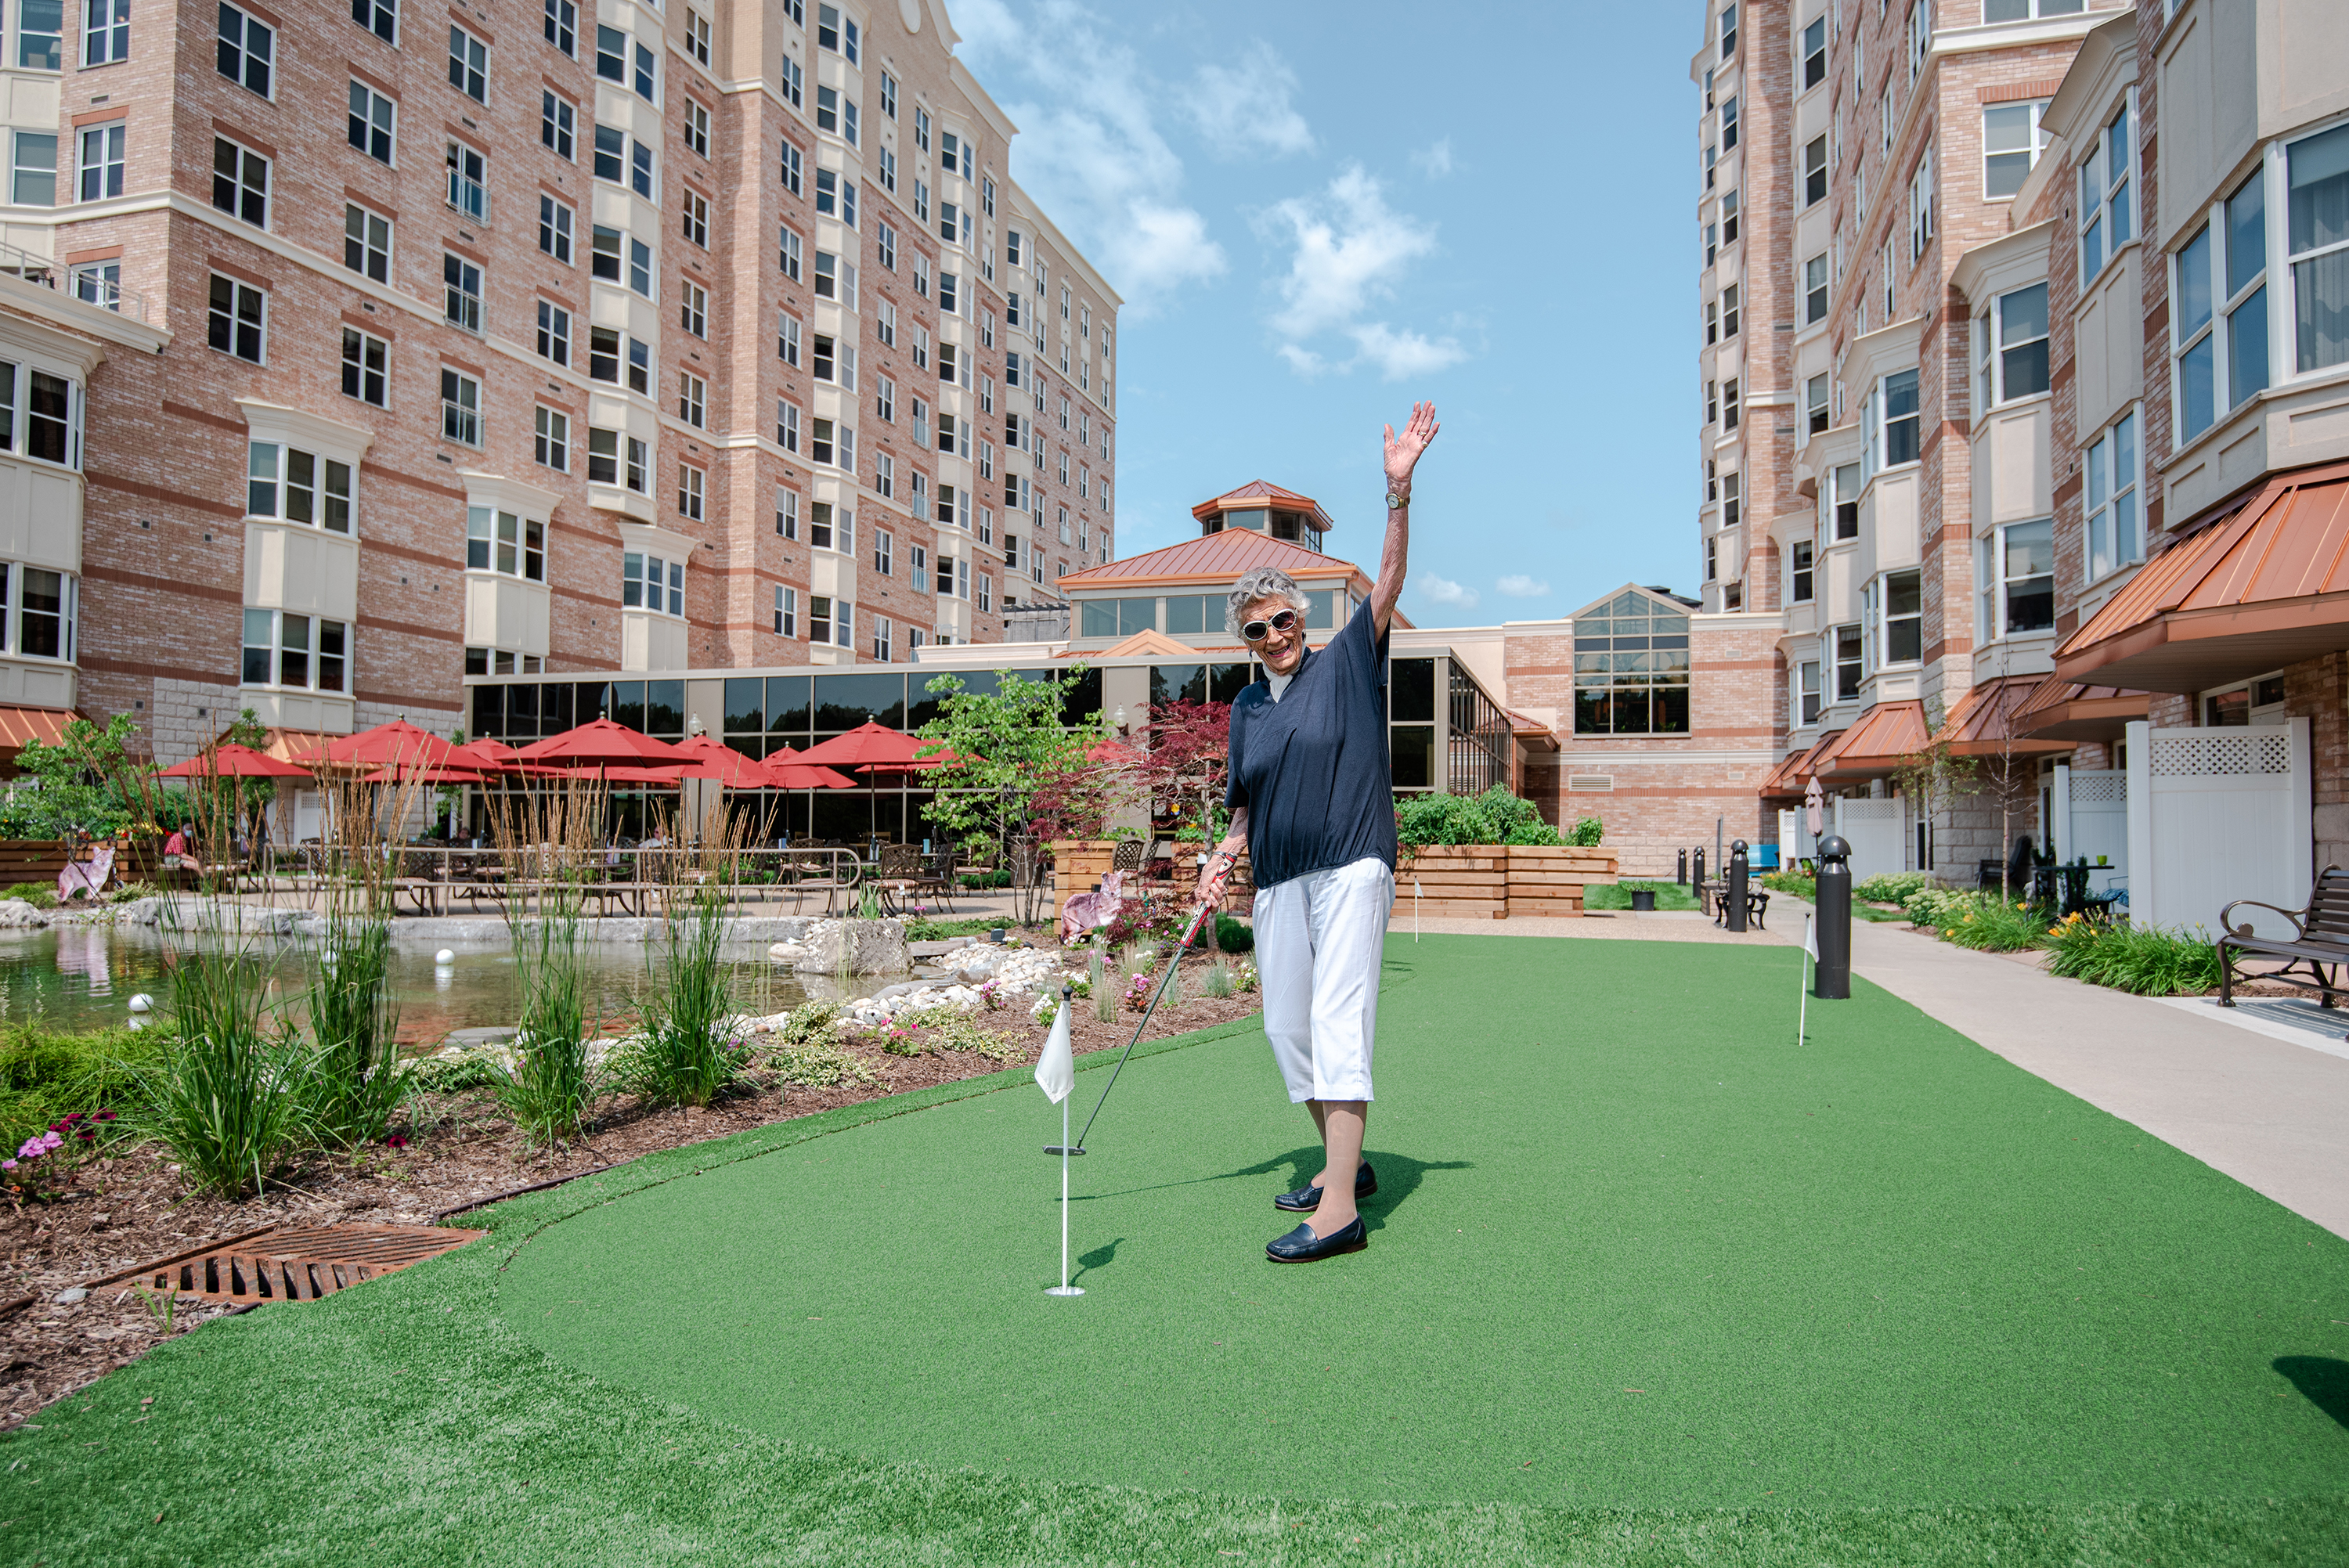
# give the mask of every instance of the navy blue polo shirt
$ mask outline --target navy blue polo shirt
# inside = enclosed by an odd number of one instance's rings
[[[1309,650],[1278,703],[1263,679],[1246,686],[1232,704],[1226,807],[1249,809],[1248,845],[1253,882],[1260,891],[1299,876],[1375,857],[1393,870],[1397,847],[1383,685],[1388,638],[1374,632],[1373,612],[1367,599],[1336,636],[1321,649]]]

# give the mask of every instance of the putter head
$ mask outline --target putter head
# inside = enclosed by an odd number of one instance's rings
[[[1081,1146],[1045,1146],[1045,1152],[1050,1156],[1067,1155],[1071,1157],[1081,1156],[1087,1152]]]

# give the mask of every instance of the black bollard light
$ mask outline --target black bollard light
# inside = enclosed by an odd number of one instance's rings
[[[1823,999],[1847,999],[1850,995],[1851,941],[1851,876],[1848,862],[1850,845],[1839,835],[1830,835],[1817,844],[1821,862],[1816,886],[1816,940],[1818,951],[1813,995]]]
[[[1683,848],[1678,852],[1676,874],[1676,884],[1682,886],[1688,885],[1689,858],[1687,850]]]
[[[1747,844],[1744,840],[1732,841],[1727,868],[1725,897],[1726,929],[1733,934],[1746,932],[1748,918],[1747,893],[1749,871]]]
[[[1692,873],[1693,882],[1701,886],[1706,879],[1706,867],[1705,851],[1702,846],[1699,846],[1693,851]]]

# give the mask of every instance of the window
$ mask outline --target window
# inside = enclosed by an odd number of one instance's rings
[[[2270,354],[2266,285],[2268,244],[2264,171],[2255,171],[2220,202],[2177,254],[2173,336],[2178,443],[2189,441],[2211,425],[2220,409],[2235,407],[2269,384]],[[2315,271],[2296,263],[2294,282],[2303,317],[2308,309]],[[2295,225],[2316,206],[2295,190],[2291,210]]]
[[[1807,540],[1793,542],[1790,547],[1790,601],[1795,603],[1810,602],[1815,596],[1814,543]]]
[[[475,378],[462,372],[443,366],[440,373],[442,408],[442,430],[444,438],[471,446],[481,446],[480,385]]]
[[[802,236],[787,224],[780,227],[779,250],[779,267],[785,276],[794,281],[801,281],[803,257],[803,242]]]
[[[710,64],[711,26],[709,19],[689,7],[686,14],[685,30],[687,52],[698,63],[706,67]]]
[[[14,133],[14,157],[12,171],[11,199],[16,205],[54,206],[56,202],[57,149],[57,134],[18,130]]]
[[[1689,732],[1689,617],[1683,611],[1640,593],[1628,592],[1574,618],[1574,727],[1577,734],[1685,734]]]
[[[447,145],[447,204],[476,222],[486,222],[489,205],[486,181],[486,155],[469,145],[451,140]]]
[[[17,0],[18,68],[47,71],[62,70],[63,0]]]
[[[2085,464],[2084,538],[2087,580],[2093,582],[2143,557],[2138,497],[2140,485],[2137,415],[2134,408],[2089,446]]]
[[[835,88],[819,85],[817,91],[817,104],[816,121],[819,130],[838,133],[840,125],[840,95]]]
[[[2017,21],[2079,14],[2084,11],[2087,0],[1984,0],[1983,19],[1985,23]]]
[[[2308,373],[2349,360],[2349,124],[2293,143],[2286,150],[2286,247],[2292,296],[2296,371]],[[2236,284],[2238,275],[2249,280],[2258,269],[2230,264],[2230,308],[2239,320],[2238,341],[2251,341],[2251,282]],[[2265,303],[2262,290],[2258,307],[2258,337],[2265,336]],[[2230,232],[2237,232],[2230,198]],[[2230,242],[2230,263],[2238,247]]]
[[[1722,335],[1725,338],[1736,336],[1740,329],[1739,285],[1730,284],[1723,290],[1722,297]]]
[[[1807,379],[1805,388],[1806,434],[1819,434],[1830,429],[1829,388],[1829,376],[1824,372]]]
[[[553,302],[543,299],[537,302],[536,350],[541,356],[558,366],[568,366],[571,363],[571,313]]]
[[[796,453],[800,451],[802,411],[797,406],[779,397],[777,407],[777,443],[787,452]]]
[[[833,420],[818,418],[812,421],[810,443],[810,461],[829,466],[834,463],[836,449]]]
[[[1834,472],[1834,538],[1837,541],[1854,540],[1858,536],[1859,497],[1863,485],[1863,468],[1858,463],[1839,466]]]
[[[830,644],[832,634],[832,600],[826,596],[811,594],[809,602],[809,636],[811,641],[817,644]]]
[[[538,244],[540,249],[562,263],[570,264],[573,260],[574,214],[573,209],[550,195],[541,194],[539,208]]]
[[[2080,241],[2080,277],[2084,287],[2133,238],[2134,223],[2130,201],[2131,181],[2130,108],[2126,103],[2105,128],[2094,150],[2081,167]]]
[[[264,358],[266,296],[263,289],[215,273],[210,280],[208,335],[209,346],[259,365]]]
[[[624,356],[626,363],[626,381],[630,390],[641,394],[650,394],[650,347],[647,343],[627,336],[616,328],[591,325],[589,374],[592,380],[619,385],[622,380],[621,367]]]
[[[388,395],[388,342],[347,325],[342,329],[341,385],[343,394],[377,407],[386,407]]]
[[[698,428],[705,425],[706,383],[703,378],[682,371],[679,377],[679,418]]]
[[[1805,262],[1805,292],[1804,320],[1806,326],[1826,320],[1828,304],[1828,267],[1827,257],[1824,253]]]
[[[1738,382],[1736,378],[1729,378],[1723,383],[1723,422],[1725,431],[1739,428],[1740,419]]]
[[[1795,727],[1809,727],[1818,722],[1821,707],[1821,665],[1816,659],[1797,662],[1794,672],[1792,696]]]
[[[347,534],[352,530],[352,466],[276,442],[249,442],[247,516],[296,523]]]
[[[700,468],[688,464],[679,463],[678,508],[680,514],[688,520],[701,521],[704,515],[706,472]]]
[[[478,102],[487,104],[488,45],[461,27],[452,25],[449,31],[449,78],[451,86]]]
[[[544,0],[543,31],[546,41],[566,56],[576,57],[577,8],[573,0]]]
[[[710,117],[708,108],[697,100],[688,98],[686,103],[683,120],[684,136],[687,146],[698,155],[706,159],[709,154]]]
[[[1824,82],[1826,72],[1826,19],[1824,15],[1805,26],[1800,37],[1802,87],[1805,91]]]
[[[827,549],[833,548],[834,533],[833,503],[818,501],[811,504],[809,518],[809,542],[812,547]],[[843,538],[843,546],[847,542]]]
[[[1879,385],[1881,438],[1878,468],[1888,468],[1919,460],[1920,435],[1919,371],[1909,368],[1885,377]]]
[[[786,57],[781,63],[778,80],[779,88],[795,108],[803,105],[804,72],[800,63]]]
[[[697,284],[687,283],[681,288],[680,324],[684,330],[697,336],[707,336],[707,320],[708,298],[706,290]]]
[[[391,99],[356,79],[348,84],[348,144],[388,165],[394,163],[396,107]]]
[[[616,282],[620,280],[622,273],[622,249],[624,237],[620,231],[597,225],[591,230],[591,274],[595,278]]]
[[[1738,192],[1731,190],[1722,197],[1719,209],[1722,221],[1722,242],[1724,245],[1735,242],[1739,236],[1740,201]]]
[[[352,0],[351,14],[354,21],[374,33],[387,43],[398,43],[398,0]]]
[[[535,408],[534,457],[537,462],[556,471],[567,471],[570,442],[568,415],[540,406]]]
[[[894,573],[894,537],[888,530],[876,529],[874,536],[874,566],[878,573],[886,575]]]
[[[632,88],[637,95],[648,103],[657,103],[657,57],[652,49],[640,43],[635,46],[635,69]]]
[[[778,356],[783,362],[796,367],[802,364],[802,323],[787,312],[779,316]]]
[[[243,640],[241,680],[243,685],[341,693],[347,690],[350,640],[348,624],[285,611],[249,608],[243,611]],[[27,600],[31,597],[29,579],[58,575],[27,571]]]
[[[451,253],[444,253],[445,319],[463,329],[477,334],[482,331],[482,273],[480,266]]]
[[[218,8],[219,24],[216,66],[220,74],[264,98],[271,97],[274,58],[274,29],[258,21],[232,5],[221,4]]]
[[[92,201],[122,195],[124,185],[127,130],[126,122],[119,120],[83,128],[79,132],[79,172],[78,201]]]
[[[630,144],[630,176],[628,183],[636,193],[649,200],[656,199],[655,161],[654,149],[645,143],[637,141]]]
[[[2054,626],[2054,522],[2044,519],[1995,529],[1977,545],[1977,637],[1983,642],[2048,630]]]
[[[1805,207],[1813,205],[1826,199],[1828,187],[1826,138],[1822,134],[1805,145],[1802,155]]]
[[[1734,95],[1723,100],[1720,109],[1721,138],[1720,150],[1723,154],[1737,147],[1739,134],[1738,100]]]
[[[631,290],[648,299],[656,299],[657,294],[651,246],[631,235],[628,240],[628,281]]]
[[[550,88],[542,88],[542,144],[567,161],[575,158],[576,107]]]
[[[1912,262],[1922,257],[1934,234],[1934,198],[1933,160],[1931,150],[1928,148],[1922,155],[1911,178],[1909,193],[1910,255]]]
[[[1983,191],[1985,200],[2011,198],[2018,191],[2047,145],[2047,139],[2040,122],[2048,99],[1998,105],[1983,108],[1983,140],[1984,156]]]
[[[797,589],[784,585],[778,585],[774,592],[773,627],[775,634],[788,638],[795,638],[797,634]]]
[[[801,150],[786,139],[781,144],[781,177],[786,189],[794,195],[803,195],[803,155]]]
[[[1881,665],[1917,663],[1921,657],[1921,573],[1915,569],[1889,573],[1879,580],[1882,636],[1879,661]]]
[[[1737,472],[1732,472],[1722,477],[1723,495],[1722,526],[1724,530],[1735,528],[1740,521],[1742,502],[1741,496],[1742,476]]]
[[[1857,625],[1845,625],[1834,628],[1835,652],[1835,701],[1855,700],[1859,696],[1864,669],[1862,629]]]
[[[641,608],[651,613],[681,618],[684,614],[684,563],[639,552],[625,552],[624,556],[622,601],[624,608]]]
[[[1998,296],[1991,312],[1982,318],[1985,387],[1993,405],[2047,392],[2050,384],[2048,296],[2047,284],[2038,284]]]

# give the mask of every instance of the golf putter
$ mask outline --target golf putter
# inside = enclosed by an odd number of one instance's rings
[[[1049,1156],[1081,1156],[1086,1153],[1084,1140],[1129,1057],[1141,1038],[1150,1018],[1174,976],[1183,952],[1187,951],[1211,906],[1203,902],[1181,934],[1163,976],[1133,1035],[1112,1070],[1112,1076],[1073,1146],[1045,1146]]]

